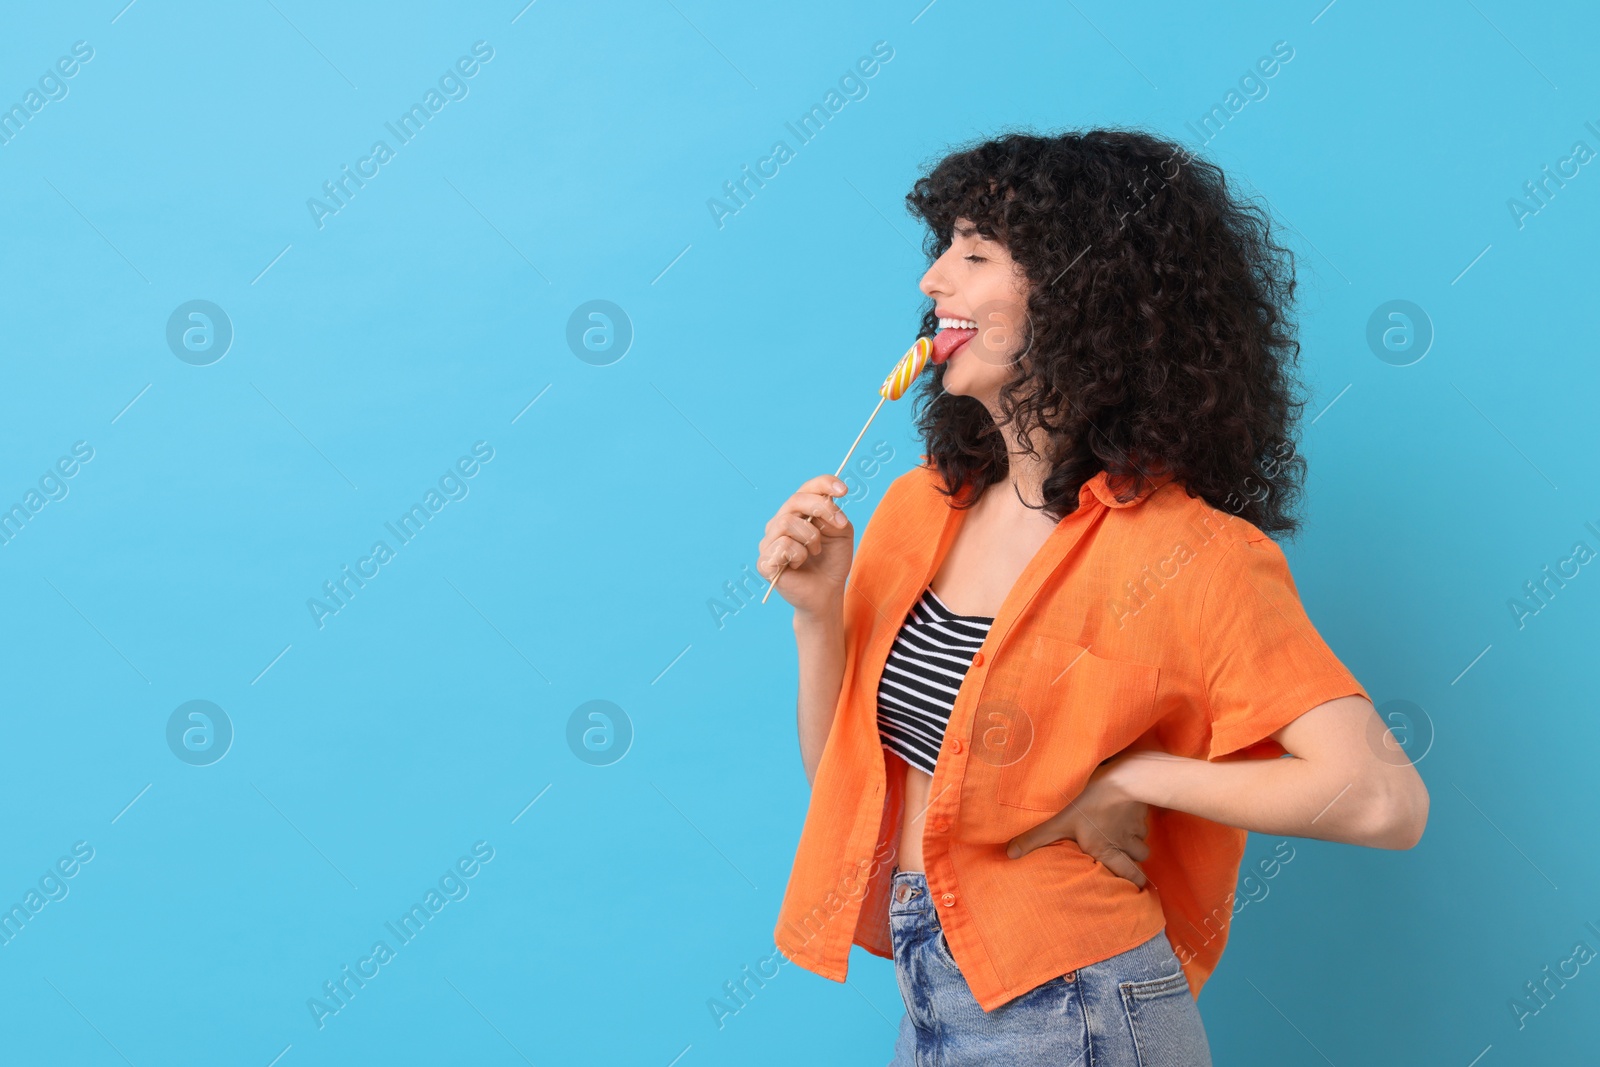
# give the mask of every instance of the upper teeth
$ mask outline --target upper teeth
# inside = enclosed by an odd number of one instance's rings
[[[973,320],[954,318],[944,318],[942,317],[938,319],[938,327],[941,329],[951,328],[962,329],[977,329],[977,323]]]

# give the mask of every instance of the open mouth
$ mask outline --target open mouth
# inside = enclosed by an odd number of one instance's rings
[[[933,349],[930,359],[936,364],[944,363],[960,351],[977,333],[977,322],[967,319],[940,317],[938,321],[938,330],[933,339]]]

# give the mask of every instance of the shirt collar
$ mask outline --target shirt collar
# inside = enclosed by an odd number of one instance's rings
[[[1084,506],[1096,501],[1110,508],[1128,508],[1150,496],[1171,477],[1167,468],[1151,465],[1145,476],[1146,485],[1133,499],[1118,502],[1115,489],[1131,489],[1124,481],[1112,481],[1103,468],[1080,487],[1078,511],[1062,516],[1053,532],[1018,576],[989,630],[1003,641],[1016,620],[1050,576],[1096,524],[1093,508]],[[926,521],[904,522],[905,537],[895,549],[902,564],[891,569],[893,579],[880,590],[882,598],[909,611],[940,565],[969,513],[952,506],[941,491],[920,494],[916,504]],[[929,488],[938,489],[938,470],[924,458]],[[881,608],[876,610],[881,619],[904,618],[904,612],[884,614]]]
[[[1119,493],[1125,495],[1132,490],[1134,479],[1130,476],[1113,482],[1107,470],[1102,470],[1080,486],[1079,499],[1080,507],[1087,503],[1092,495],[1108,508],[1127,508],[1141,503],[1172,478],[1171,471],[1163,469],[1147,473],[1144,488],[1130,499],[1122,500],[1117,499]]]

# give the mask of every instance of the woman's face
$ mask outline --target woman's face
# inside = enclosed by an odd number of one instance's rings
[[[1028,338],[1026,300],[1030,283],[1002,243],[979,234],[969,220],[955,220],[951,247],[934,262],[920,282],[919,289],[935,301],[940,330],[934,339],[934,362],[945,362],[943,386],[946,393],[974,397],[995,410],[1000,387],[1015,377]]]

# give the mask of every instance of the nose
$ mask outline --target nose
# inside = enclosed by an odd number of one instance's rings
[[[919,283],[919,289],[927,296],[936,301],[942,297],[952,295],[953,287],[949,281],[949,277],[943,267],[944,262],[949,253],[948,251],[932,264]]]

